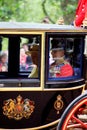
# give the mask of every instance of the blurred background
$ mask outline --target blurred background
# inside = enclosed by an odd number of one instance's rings
[[[64,19],[64,23],[66,24],[70,24],[73,20],[75,15],[75,12],[78,0],[0,0],[0,21],[9,21],[26,22],[34,22],[39,23],[43,22],[43,20],[46,16],[49,20],[49,23],[56,23],[58,19],[62,17]]]

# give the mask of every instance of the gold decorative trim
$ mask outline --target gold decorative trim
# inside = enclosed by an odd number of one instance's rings
[[[85,92],[86,88],[86,86],[84,86],[82,90],[82,94]]]
[[[18,95],[16,99],[9,99],[4,101],[3,103],[4,105],[2,109],[3,109],[3,114],[9,118],[9,119],[22,120],[20,119],[24,118],[28,119],[33,112],[35,107],[34,104],[34,102],[27,98],[28,99],[23,99],[19,94],[19,97]]]
[[[57,99],[54,103],[54,107],[57,111],[57,113],[58,115],[60,111],[63,107],[64,106],[64,102],[62,101],[62,97],[63,96],[59,95],[58,94]]]
[[[85,84],[82,85],[69,88],[48,88],[42,89],[44,88],[41,88],[45,86],[37,87],[0,87],[0,90],[1,92],[6,91],[14,91],[12,92],[17,91],[66,91],[71,90],[71,91],[81,88],[85,87]],[[42,84],[43,86],[43,83]]]
[[[12,92],[17,91],[42,91],[42,88],[40,87],[2,87],[4,88],[0,88],[0,92],[5,91],[14,91]]]
[[[72,90],[70,91],[75,90],[80,88],[84,88],[85,86],[85,84],[83,84],[83,85],[71,87],[69,88],[45,88],[44,91],[65,91]]]
[[[44,61],[45,57],[44,59],[45,45],[45,37],[44,39],[45,35],[44,37],[45,33],[44,35],[45,32],[41,30],[39,31],[32,30],[28,29],[30,30],[26,29],[20,30],[16,29],[18,30],[14,29],[16,30],[12,29],[12,30],[11,29],[9,33],[9,31],[4,31],[6,32],[2,31],[1,30],[0,34],[24,34],[25,35],[32,34],[36,35],[34,34],[39,35],[41,35],[41,66],[42,66],[40,70],[41,74],[40,73],[40,77],[41,75],[40,80],[41,78],[40,82],[40,86],[36,87],[32,86],[34,87],[21,87],[21,83],[18,84],[18,87],[13,87],[15,88],[8,86],[10,87],[4,87],[4,86],[4,84],[0,84],[3,85],[3,86],[0,86],[4,88],[1,88],[0,87],[0,91],[39,91],[43,90],[44,84]]]
[[[5,31],[7,30],[0,30],[0,34],[25,34],[23,35],[30,34],[38,34],[39,35],[45,33],[41,31],[36,30],[38,31],[32,30],[28,29],[30,30],[24,30],[26,29],[22,30],[15,30],[14,32],[14,29],[12,30],[7,31],[9,30]]]
[[[46,55],[44,55],[45,51],[45,39],[44,41],[45,37],[43,32],[42,38],[41,51],[41,84],[40,85],[43,91],[44,87],[44,66],[45,68],[44,64],[45,66],[45,60],[44,62],[45,58],[44,56]]]
[[[54,28],[42,29],[38,28],[40,29],[34,29],[26,28],[28,29],[24,28],[23,29],[19,28],[20,29],[17,28],[13,29],[15,28],[11,29],[10,28],[6,29],[0,29],[0,34],[25,34],[29,32],[33,32],[32,33],[36,32],[37,34],[41,32],[45,33],[46,32],[63,32],[61,33],[69,32],[70,33],[75,32],[73,33],[77,32],[81,32],[79,33],[84,32],[84,33],[87,32],[87,29],[81,28],[79,28],[77,27],[71,30],[72,29],[65,29],[64,27],[64,30],[62,26],[59,30]],[[51,26],[50,25],[50,27],[51,27]]]

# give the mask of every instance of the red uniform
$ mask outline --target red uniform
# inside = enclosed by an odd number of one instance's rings
[[[87,13],[87,0],[79,0],[78,5],[76,11],[76,17],[74,22],[75,26],[81,26],[84,19]]]
[[[65,64],[63,63],[59,65],[57,65],[54,63],[53,63],[50,68],[50,72],[49,70],[50,74],[50,77],[56,77],[54,78],[62,77],[66,77],[73,76],[73,70],[72,66],[68,63]]]
[[[60,73],[56,73],[56,77],[66,77],[74,75],[73,74],[73,70],[70,64],[66,64],[60,68]]]

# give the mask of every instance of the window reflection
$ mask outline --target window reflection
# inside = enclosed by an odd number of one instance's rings
[[[0,39],[0,72],[7,72],[8,70],[8,38],[2,37]]]
[[[39,76],[38,68],[39,64],[40,60],[39,62],[40,58],[39,60],[39,55],[40,51],[39,53],[40,48],[40,44],[39,46],[40,41],[40,37],[38,36],[34,37],[36,36],[31,36],[33,37],[26,38],[26,41],[28,42],[19,44],[21,45],[20,50],[20,72],[24,72],[28,73],[28,78],[38,78]]]

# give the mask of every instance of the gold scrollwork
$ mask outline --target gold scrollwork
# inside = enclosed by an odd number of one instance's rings
[[[35,107],[34,105],[34,101],[31,101],[31,100],[27,98],[28,99],[23,99],[19,94],[19,97],[18,95],[16,99],[9,99],[4,101],[3,103],[4,105],[2,109],[3,109],[3,114],[9,118],[10,119],[21,120],[24,116],[24,118],[28,119],[33,112]]]
[[[58,94],[57,99],[54,103],[54,107],[57,111],[57,114],[59,114],[60,110],[63,108],[64,104],[62,100],[62,96],[60,94],[59,96]]]

